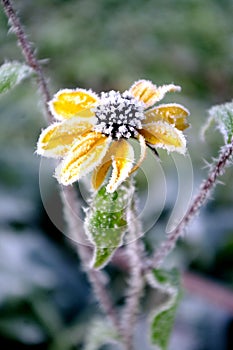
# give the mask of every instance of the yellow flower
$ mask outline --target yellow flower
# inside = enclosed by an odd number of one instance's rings
[[[103,182],[112,165],[112,174],[107,186],[107,191],[111,193],[133,172],[139,167],[146,154],[146,145],[156,151],[156,148],[163,148],[169,151],[176,151],[184,154],[186,150],[186,141],[182,131],[189,126],[185,118],[190,114],[182,105],[173,103],[154,106],[156,102],[160,101],[167,92],[180,91],[180,87],[172,84],[158,87],[147,80],[139,80],[128,90],[122,93],[116,91],[102,92],[99,96],[91,91],[78,88],[74,90],[66,89],[59,91],[49,103],[49,107],[57,122],[52,124],[41,133],[37,146],[37,153],[46,157],[63,158],[56,170],[55,175],[60,184],[69,185],[93,171],[92,185],[97,190]],[[141,156],[134,166],[134,149],[128,141],[129,138],[139,139],[141,150]]]

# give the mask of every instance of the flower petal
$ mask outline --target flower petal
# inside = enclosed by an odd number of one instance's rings
[[[133,96],[141,101],[145,104],[145,108],[151,107],[152,106],[163,98],[167,92],[171,92],[180,91],[181,89],[180,87],[172,84],[166,85],[165,85],[158,87],[151,82],[152,81],[144,80],[140,80],[135,83],[132,86],[129,91]]]
[[[111,177],[109,182],[107,186],[106,187],[107,192],[112,193],[116,190],[119,185],[128,177],[133,166],[134,157],[134,153],[133,148],[126,140],[122,139],[118,141],[115,142],[117,143],[116,148],[112,157],[112,165],[113,169]]]
[[[75,140],[81,134],[87,131],[93,127],[93,123],[95,122],[94,117],[91,121],[91,118],[87,119],[83,118],[73,118],[62,122],[54,123],[44,130],[42,132],[39,138],[37,146],[37,153],[46,157],[50,157],[55,158],[63,157],[68,151]]]
[[[146,145],[144,135],[143,137],[140,133],[137,138],[140,144],[140,146],[141,152],[140,157],[135,166],[131,169],[130,174],[131,174],[137,170],[140,166],[145,158],[146,154]]]
[[[182,130],[186,129],[189,125],[187,121],[186,122],[186,118],[189,114],[189,112],[186,108],[179,104],[173,103],[168,104],[160,105],[149,110],[145,112],[145,117],[147,118],[143,120],[143,125],[146,124],[159,121],[165,121],[169,123],[170,124],[174,124],[177,129]]]
[[[52,113],[56,119],[60,120],[69,119],[73,117],[91,117],[95,114],[90,109],[95,105],[98,100],[98,98],[96,94],[90,91],[83,89],[64,89],[59,91],[49,103],[49,107]]]
[[[140,134],[144,136],[146,142],[158,148],[163,148],[169,151],[175,151],[184,154],[186,150],[186,141],[184,136],[182,132],[171,125],[165,122],[158,121],[158,122],[148,124],[144,125],[143,129],[139,130]]]
[[[80,136],[78,140],[74,143],[70,150],[68,154],[57,168],[55,175],[60,183],[64,185],[68,185],[78,180],[98,166],[108,149],[109,145],[111,141],[111,138],[96,132],[90,132],[84,136]]]
[[[119,141],[113,141],[108,150],[106,154],[103,158],[99,166],[94,169],[92,177],[92,184],[95,190],[96,189],[97,190],[101,185],[103,182],[112,163],[112,156],[117,152],[118,144]]]
[[[106,176],[108,171],[114,160],[114,159],[119,158],[118,161],[123,161],[124,159],[127,161],[129,157],[133,159],[134,158],[134,154],[133,150],[131,146],[126,140],[122,139],[118,141],[113,141],[108,150],[106,154],[102,160],[100,165],[93,171],[92,182],[94,189],[98,189],[101,185],[103,182]]]

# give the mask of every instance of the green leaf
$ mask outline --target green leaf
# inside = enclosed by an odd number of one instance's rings
[[[87,213],[85,224],[85,230],[90,240],[94,245],[94,255],[91,264],[91,266],[97,269],[104,267],[108,262],[117,248],[122,245],[124,235],[127,230],[126,213],[132,193],[132,187],[126,182],[118,188],[118,190],[113,193],[108,193],[105,187],[101,188],[92,199],[91,206]]]
[[[203,135],[209,127],[212,121],[216,122],[220,131],[223,135],[225,143],[230,143],[233,136],[233,101],[231,102],[211,107],[208,112],[209,113],[209,117],[207,123],[204,127],[202,131]]]
[[[150,328],[151,336],[151,343],[157,346],[157,349],[161,350],[165,350],[167,349],[175,317],[176,310],[178,305],[181,294],[181,289],[179,279],[179,273],[174,269],[170,271],[160,270],[153,270],[147,277],[148,282],[152,288],[158,291],[163,294],[164,300],[152,311],[151,330]]]
[[[3,64],[0,68],[0,94],[3,93],[7,92],[13,88],[17,85],[24,79],[28,77],[33,74],[34,70],[32,68],[25,64],[18,62],[15,61],[11,62],[7,62]]]
[[[105,320],[101,319],[96,319],[89,325],[88,329],[87,336],[86,335],[84,350],[97,350],[104,345],[110,343],[115,343],[119,342],[119,337],[114,328],[110,323]]]

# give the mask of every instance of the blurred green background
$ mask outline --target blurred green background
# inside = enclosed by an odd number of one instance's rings
[[[159,85],[172,82],[182,86],[182,93],[167,96],[165,101],[182,103],[191,111],[190,119],[192,127],[186,131],[189,152],[193,163],[195,191],[206,173],[204,160],[210,161],[217,156],[219,146],[223,144],[223,138],[213,126],[208,132],[205,142],[200,141],[200,130],[207,118],[207,110],[214,104],[230,101],[233,95],[233,4],[231,0],[48,0],[19,0],[14,2],[31,41],[35,43],[36,51],[43,64],[53,94],[59,89],[76,87],[91,88],[97,92],[110,89],[125,90],[136,80],[146,78]],[[42,168],[44,174],[42,189],[46,206],[52,208],[58,228],[50,220],[42,204],[38,177],[40,160],[34,153],[38,136],[42,127],[46,125],[42,115],[42,107],[35,81],[27,80],[12,92],[0,97],[0,296],[0,348],[5,349],[33,349],[64,350],[81,349],[83,333],[92,316],[99,311],[87,281],[80,268],[73,244],[58,229],[63,227],[61,209],[55,179],[51,178],[51,169]],[[183,270],[193,271],[228,288],[233,288],[233,195],[232,186],[233,168],[229,168],[221,180],[226,184],[216,188],[211,200],[191,226],[173,254],[169,258],[167,264],[179,266]],[[233,312],[194,293],[185,292],[179,311],[169,350],[229,350],[233,348]],[[161,151],[162,166],[165,171],[168,191],[165,206],[159,220],[145,236],[145,243],[149,252],[164,236],[164,230],[177,195],[177,174],[173,161]],[[8,32],[7,18],[0,9],[0,64],[7,60],[23,60],[14,35]],[[126,277],[118,267],[107,268],[113,279],[112,290],[116,302],[120,305]],[[156,194],[150,204],[151,211],[145,212],[145,221],[152,220],[157,214],[159,204]],[[146,196],[147,186],[145,176],[138,175],[138,185],[141,198]],[[148,177],[153,180],[157,176],[149,171],[151,163],[147,162]],[[138,350],[141,345],[138,339]]]

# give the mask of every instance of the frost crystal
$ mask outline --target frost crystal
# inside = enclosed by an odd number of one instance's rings
[[[144,111],[144,107],[143,103],[137,100],[127,91],[122,94],[116,91],[111,91],[109,92],[102,92],[100,96],[100,103],[92,109],[97,119],[97,123],[95,126],[96,131],[111,137],[115,139],[135,137],[137,134],[137,130],[142,128],[141,120],[145,118],[143,111]]]

